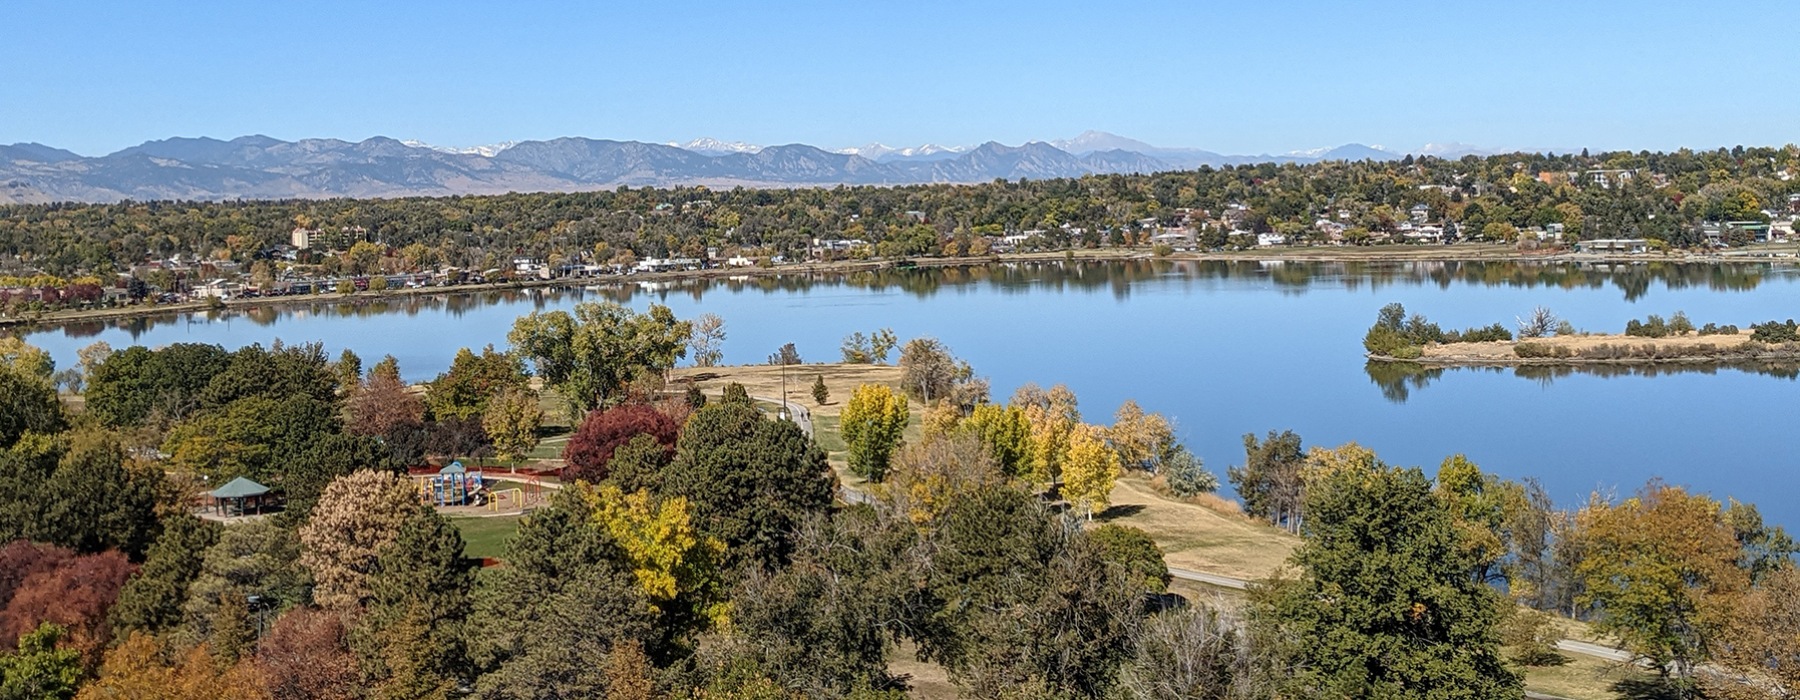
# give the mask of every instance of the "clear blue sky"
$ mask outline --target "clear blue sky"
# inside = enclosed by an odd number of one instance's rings
[[[767,144],[803,142],[822,146],[948,144],[1063,138],[1094,128],[1165,145],[1255,154],[1358,142],[1403,148],[1448,141],[1512,148],[1669,148],[1800,142],[1799,2],[1285,2],[1281,1],[1121,3],[1077,2],[545,2],[113,2],[6,0],[0,14],[0,143],[36,141],[92,155],[167,136],[267,134],[278,138],[394,136],[456,146],[567,135],[668,142],[706,136]]]

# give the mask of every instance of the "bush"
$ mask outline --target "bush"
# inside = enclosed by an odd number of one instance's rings
[[[1800,340],[1800,327],[1792,318],[1783,323],[1775,321],[1752,325],[1752,341],[1766,343],[1773,343],[1790,342]]]
[[[1169,244],[1159,243],[1152,246],[1152,252],[1155,257],[1167,257],[1173,254],[1174,250]]]
[[[1161,471],[1170,490],[1178,496],[1185,498],[1204,493],[1215,492],[1219,486],[1217,476],[1205,469],[1200,459],[1183,446],[1177,446],[1173,452],[1163,460]]]
[[[1521,358],[1568,358],[1573,356],[1573,352],[1567,347],[1551,345],[1547,343],[1537,342],[1522,342],[1514,346],[1514,353]]]

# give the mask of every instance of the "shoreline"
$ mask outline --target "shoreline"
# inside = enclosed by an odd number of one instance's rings
[[[1741,331],[1734,335],[1688,335],[1657,338],[1616,334],[1563,336],[1513,341],[1437,344],[1424,346],[1419,357],[1411,358],[1365,353],[1366,361],[1393,364],[1408,364],[1426,367],[1620,366],[1705,365],[1722,367],[1750,363],[1787,364],[1800,365],[1800,342],[1766,343],[1752,340],[1750,331]],[[1530,349],[1521,355],[1520,348]]]
[[[1754,263],[1785,266],[1800,265],[1800,259],[1711,254],[1651,254],[1529,253],[1507,245],[1468,244],[1456,246],[1416,246],[1287,248],[1213,252],[1179,252],[1159,257],[1146,248],[1084,250],[1002,254],[978,257],[920,258],[893,260],[812,262],[774,267],[719,268],[595,277],[566,277],[438,287],[402,288],[344,294],[329,292],[292,296],[234,299],[218,304],[200,301],[44,313],[40,316],[0,318],[0,329],[41,329],[82,322],[155,317],[216,310],[249,309],[265,306],[297,306],[326,302],[351,302],[500,291],[705,279],[854,273],[898,269],[903,261],[912,269],[964,268],[1023,263],[1145,261],[1194,262],[1406,263],[1495,262],[1562,264],[1646,264],[1651,262],[1681,264],[1737,264]],[[1381,361],[1410,361],[1393,358]]]

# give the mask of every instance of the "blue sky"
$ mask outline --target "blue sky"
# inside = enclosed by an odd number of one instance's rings
[[[516,2],[50,2],[7,0],[0,13],[0,143],[36,141],[92,155],[167,136],[396,137],[456,146],[567,135],[666,142],[705,136],[767,144],[801,142],[824,146],[1049,140],[1096,128],[1163,145],[1257,154],[1358,142],[1406,149],[1430,142],[1463,142],[1489,147],[1658,149],[1800,142],[1800,44],[1789,30],[1800,23],[1800,3],[1548,2],[1021,2]]]

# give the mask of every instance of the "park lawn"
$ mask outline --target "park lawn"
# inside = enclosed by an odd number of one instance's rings
[[[450,522],[458,529],[465,541],[465,556],[472,558],[503,558],[506,544],[517,530],[522,516],[476,517],[449,517]]]
[[[787,379],[787,400],[808,408],[816,422],[827,416],[836,417],[856,386],[869,383],[884,384],[897,388],[902,371],[894,365],[834,364],[789,365],[786,369]],[[691,380],[701,390],[711,396],[720,394],[726,384],[734,382],[742,384],[750,396],[776,398],[782,395],[782,367],[778,365],[743,365],[737,366],[680,368],[673,371],[673,384],[678,387]],[[817,403],[810,393],[815,378],[822,376],[825,380],[829,396],[824,404]]]
[[[1149,481],[1136,474],[1120,477],[1112,495],[1112,505],[1098,518],[1107,522],[1139,528],[1148,533],[1162,549],[1169,566],[1251,580],[1269,576],[1282,566],[1300,542],[1299,538],[1283,531],[1240,515],[1225,514],[1200,505],[1173,500],[1155,491]]]
[[[1525,687],[1528,691],[1575,700],[1618,700],[1659,696],[1646,692],[1656,688],[1658,679],[1655,673],[1636,666],[1565,652],[1568,662],[1558,666],[1531,667],[1524,669]]]

